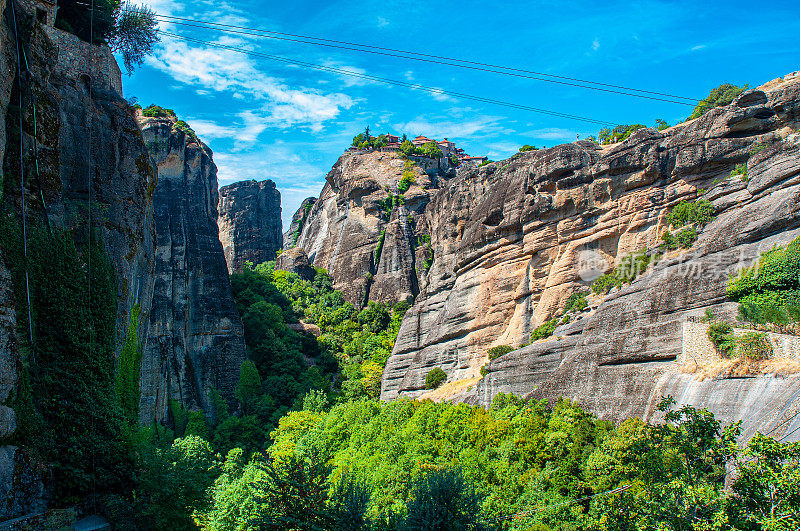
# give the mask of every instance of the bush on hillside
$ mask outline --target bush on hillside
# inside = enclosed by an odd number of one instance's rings
[[[447,380],[447,375],[440,367],[436,367],[431,369],[426,376],[425,383],[425,389],[436,389]]]
[[[702,227],[709,223],[714,217],[715,209],[712,203],[706,199],[698,199],[693,202],[683,200],[678,203],[667,216],[667,220],[673,227],[680,228],[687,224],[694,224],[698,227]]]
[[[491,361],[510,352],[514,350],[513,346],[507,345],[500,345],[493,347],[488,350],[488,356]]]
[[[691,120],[701,116],[710,110],[716,107],[728,105],[743,92],[748,89],[748,84],[740,87],[730,84],[723,84],[711,90],[708,97],[701,101],[694,109],[692,113],[686,120]]]

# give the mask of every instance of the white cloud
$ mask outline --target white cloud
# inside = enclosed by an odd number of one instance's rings
[[[242,122],[241,126],[231,125],[221,125],[213,121],[198,119],[190,119],[190,124],[201,139],[230,139],[234,141],[234,151],[239,151],[248,148],[255,144],[259,136],[267,127],[266,118],[251,111],[244,111],[237,114],[237,116]]]
[[[701,44],[701,45],[692,46],[691,51],[698,51],[703,49],[707,47],[706,46],[705,44]]]
[[[451,139],[463,139],[491,136],[512,132],[500,124],[500,118],[491,116],[483,116],[469,120],[457,121],[430,121],[420,116],[404,123],[395,124],[396,130],[411,135],[419,134],[433,138],[447,137]]]
[[[385,18],[381,16],[377,16],[377,27],[380,28],[387,26],[390,22]]]
[[[595,38],[592,43],[592,49],[594,50],[598,50],[600,46],[600,44],[599,39]]]
[[[234,97],[262,102],[259,112],[264,113],[264,122],[273,127],[286,128],[296,125],[304,126],[313,131],[321,130],[324,122],[336,117],[342,109],[349,109],[355,101],[344,93],[324,93],[316,89],[300,88],[290,88],[283,80],[268,76],[258,69],[252,58],[233,50],[206,46],[195,46],[185,41],[173,38],[162,41],[155,55],[146,59],[149,65],[170,75],[177,81],[196,86],[201,90],[207,90],[232,93]],[[244,45],[242,40],[224,37],[215,42],[227,46],[240,47]]]
[[[576,136],[577,132],[572,130],[559,128],[544,128],[540,129],[537,129],[522,133],[522,136],[529,136],[536,139],[551,140],[573,140]]]
[[[381,84],[379,82],[345,74],[340,74],[332,73],[335,75],[341,80],[345,87]],[[365,74],[369,73],[365,69],[345,64],[331,59],[322,62],[323,66],[330,67],[355,73],[356,74]],[[324,82],[327,80],[321,80],[318,82]]]

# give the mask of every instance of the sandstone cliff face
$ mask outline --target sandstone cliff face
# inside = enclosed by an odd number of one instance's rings
[[[700,119],[664,131],[640,130],[623,143],[603,148],[584,141],[522,155],[461,174],[435,197],[425,212],[431,231],[435,259],[426,286],[405,319],[383,376],[382,399],[421,394],[428,370],[440,365],[452,380],[475,377],[487,360],[486,350],[497,344],[522,345],[535,327],[559,312],[569,294],[590,284],[579,276],[580,251],[591,250],[610,265],[632,251],[658,246],[669,209],[682,199],[694,199],[702,187],[717,209],[717,218],[703,231],[693,249],[660,262],[652,272],[605,299],[594,314],[561,330],[566,337],[534,344],[492,361],[476,395],[486,405],[498,391],[545,398],[572,397],[602,416],[615,419],[652,414],[659,390],[679,385],[674,361],[681,348],[681,324],[686,315],[711,306],[729,313],[735,305],[724,304],[727,275],[775,243],[785,243],[800,234],[800,148],[796,133],[800,103],[800,78],[746,93],[728,107],[712,110]],[[748,163],[749,181],[728,177],[735,163]],[[780,394],[797,385],[794,377],[784,379],[780,387]],[[713,385],[706,390],[693,390],[694,397],[708,396]],[[719,408],[728,421],[734,408]],[[741,398],[731,387],[726,396]]]
[[[283,236],[283,249],[286,250],[292,248],[296,245],[309,214],[310,211],[316,201],[315,197],[311,197],[304,199],[300,206],[293,216],[289,227]]]
[[[179,130],[172,118],[147,118],[139,114],[138,118],[145,142],[158,168],[158,181],[153,198],[157,242],[155,256],[155,285],[146,344],[142,358],[140,415],[142,422],[164,419],[169,400],[177,400],[190,408],[202,408],[211,413],[209,394],[213,386],[226,398],[232,399],[241,364],[246,358],[242,324],[231,295],[229,279],[217,224],[217,172],[210,150],[192,134]]]
[[[326,269],[333,276],[335,288],[342,291],[346,299],[359,308],[371,300],[384,302],[411,301],[419,293],[421,277],[425,275],[424,263],[428,256],[428,250],[422,240],[430,232],[422,212],[444,183],[456,173],[445,161],[427,161],[423,159],[407,165],[398,153],[365,152],[344,154],[326,177],[326,183],[319,198],[311,206],[295,246],[304,251],[315,266]],[[397,191],[404,172],[414,174],[414,182],[404,194]],[[294,218],[302,219],[302,213],[298,211]],[[402,196],[394,201],[393,196]]]
[[[239,182],[223,187],[219,191],[219,238],[222,243],[229,272],[240,271],[244,262],[249,261],[256,265],[276,258],[277,251],[283,246],[280,194],[272,180],[259,182],[253,180]]]
[[[37,22],[29,4],[17,4],[17,21],[30,72],[23,74],[21,110],[11,7],[4,0],[0,4],[3,16],[0,26],[0,151],[6,183],[3,207],[7,213],[21,214],[20,159],[23,163],[27,220],[69,230],[79,244],[88,242],[90,229],[103,245],[111,261],[117,284],[117,334],[120,338],[128,323],[131,310],[136,303],[147,313],[152,295],[154,228],[149,193],[157,178],[132,112],[122,96],[119,70],[108,47],[87,45],[70,35]],[[43,485],[22,447],[0,445],[0,520],[43,509]],[[4,265],[0,265],[0,400],[13,404],[21,362],[15,347],[16,319],[12,291]],[[0,412],[0,442],[15,430],[15,414],[4,405]],[[19,133],[19,111],[22,115],[22,129]]]

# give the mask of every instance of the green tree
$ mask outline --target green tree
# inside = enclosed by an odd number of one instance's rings
[[[482,520],[480,512],[481,498],[471,484],[464,476],[460,469],[447,469],[443,470],[434,470],[422,475],[415,481],[407,508],[407,515],[400,529],[406,531],[454,531],[491,529]]]
[[[692,113],[686,120],[691,120],[701,116],[710,110],[716,107],[728,105],[743,92],[748,89],[748,84],[741,87],[730,84],[723,84],[713,89],[712,89],[708,97],[702,100],[694,109]]]
[[[437,388],[447,380],[447,376],[445,372],[439,367],[435,367],[427,373],[425,380],[425,385],[426,389],[433,389]]]

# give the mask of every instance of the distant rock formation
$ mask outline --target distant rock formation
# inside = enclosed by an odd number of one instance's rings
[[[369,301],[394,302],[401,300],[412,301],[420,290],[420,279],[426,276],[426,264],[430,259],[429,232],[427,219],[423,214],[427,205],[445,182],[457,173],[446,159],[431,160],[420,157],[412,161],[397,152],[352,152],[342,155],[328,174],[321,195],[313,204],[307,200],[294,216],[298,228],[284,236],[286,242],[297,232],[296,248],[303,250],[316,267],[326,269],[334,279],[334,287],[343,292],[345,299],[359,308]],[[401,193],[399,186],[405,175],[407,188]]]
[[[138,118],[144,140],[158,168],[158,183],[154,190],[153,201],[157,241],[155,257],[155,289],[149,317],[149,328],[142,361],[140,418],[145,422],[164,418],[170,400],[181,401],[186,407],[212,412],[209,394],[214,387],[227,399],[232,400],[241,365],[246,356],[242,325],[231,294],[228,274],[217,226],[217,170],[210,150],[189,130],[176,124],[175,117],[147,118],[140,113]]]
[[[222,243],[229,272],[240,271],[244,263],[248,261],[256,265],[265,262],[275,260],[277,251],[283,246],[281,211],[281,198],[274,182],[270,179],[259,182],[254,180],[238,182],[221,188],[219,192],[219,238]]]
[[[483,365],[489,372],[472,391],[473,399],[487,405],[499,391],[538,398],[570,397],[603,417],[618,420],[634,415],[653,419],[662,393],[713,410],[725,422],[744,418],[746,433],[779,424],[800,386],[799,376],[699,382],[679,372],[675,358],[681,350],[681,326],[686,317],[712,307],[719,314],[735,312],[735,304],[726,301],[725,285],[730,274],[775,244],[784,244],[800,235],[800,135],[792,132],[800,129],[800,76],[788,77],[741,95],[732,105],[712,110],[700,118],[661,132],[642,128],[622,143],[602,147],[586,141],[515,155],[511,159],[460,172],[427,205],[434,261],[416,303],[407,313],[383,375],[382,399],[423,394],[426,372],[437,366],[445,370],[451,381],[478,377]],[[692,249],[667,255],[652,271],[605,298],[593,314],[565,327],[549,340],[533,344],[489,362],[487,352],[491,346],[506,344],[518,347],[529,341],[531,330],[562,312],[567,296],[591,283],[581,277],[582,253],[589,252],[607,269],[631,252],[659,246],[669,210],[680,201],[701,196],[714,203],[717,218],[704,229]],[[747,163],[747,177],[731,176],[733,167]],[[788,427],[800,426],[799,416]]]
[[[316,197],[311,197],[304,199],[300,206],[293,216],[289,227],[283,236],[283,248],[284,250],[292,248],[296,245],[309,214],[310,211],[316,201]]]

